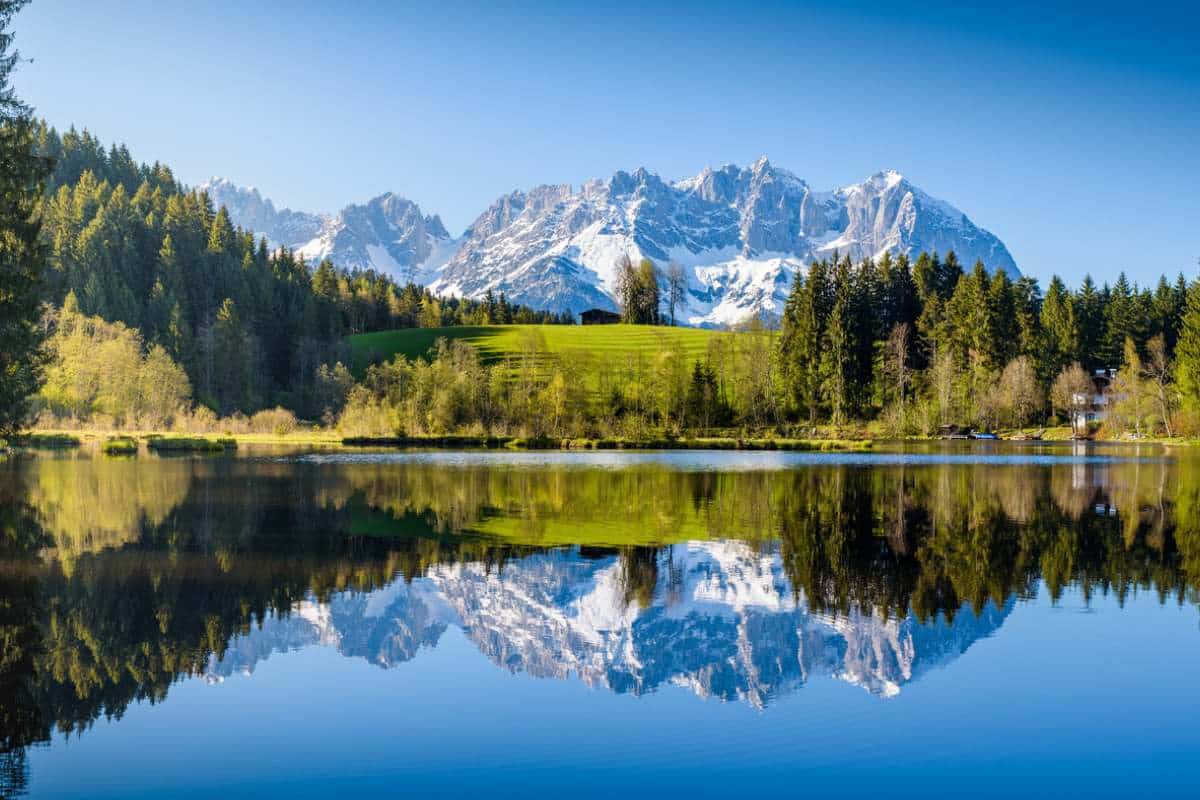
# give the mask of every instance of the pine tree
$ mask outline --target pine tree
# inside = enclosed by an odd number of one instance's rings
[[[780,341],[781,372],[796,412],[810,423],[814,423],[819,412],[821,381],[820,373],[823,329],[823,305],[825,274],[825,264],[815,262],[810,266],[808,278],[798,271],[794,279],[793,287],[785,304]]]
[[[1078,356],[1086,370],[1110,366],[1105,363],[1107,354],[1103,351],[1104,337],[1104,300],[1090,275],[1086,275],[1082,284],[1075,297],[1074,307],[1079,336]]]
[[[989,322],[987,354],[989,366],[993,369],[1000,370],[1020,354],[1020,329],[1017,305],[1013,284],[1004,270],[997,270],[993,275],[988,287],[988,310]],[[976,268],[982,268],[981,261]]]
[[[1186,299],[1186,285],[1182,292],[1177,285],[1172,285],[1164,274],[1160,279],[1153,296],[1150,314],[1150,337],[1161,335],[1164,341],[1166,352],[1171,355],[1174,351],[1179,333],[1179,328]]]
[[[13,16],[25,3],[21,0],[0,0],[0,164],[4,165],[0,172],[0,435],[10,434],[24,425],[30,397],[41,383],[44,360],[40,319],[39,297],[45,262],[45,248],[40,238],[41,224],[37,209],[49,175],[48,163],[34,152],[34,127],[29,118],[28,108],[17,99],[8,82],[19,55],[11,47],[13,38],[9,28]]]
[[[1141,345],[1145,339],[1143,327],[1146,322],[1145,316],[1139,313],[1133,288],[1129,283],[1123,271],[1110,290],[1103,310],[1104,326],[1103,340],[1100,349],[1100,358],[1104,365],[1115,368],[1123,364],[1125,359],[1127,339],[1133,339],[1135,346]]]
[[[253,375],[253,351],[238,308],[232,298],[226,298],[217,312],[212,331],[213,397],[218,413],[228,414],[236,410],[251,410]]]
[[[1027,357],[1036,364],[1042,349],[1043,334],[1040,316],[1042,308],[1042,299],[1037,280],[1029,276],[1023,276],[1014,283],[1013,290],[1019,339],[1018,353]]]
[[[1041,307],[1040,321],[1043,337],[1039,367],[1039,374],[1043,382],[1049,382],[1064,368],[1071,363],[1080,359],[1080,333],[1074,306],[1074,297],[1056,274],[1051,280]]]
[[[852,277],[848,258],[838,262],[833,281],[833,303],[825,328],[821,366],[823,398],[831,413],[831,421],[836,425],[844,424],[848,418],[852,404],[852,385],[856,344],[854,330]]]

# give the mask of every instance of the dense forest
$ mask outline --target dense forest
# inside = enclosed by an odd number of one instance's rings
[[[43,293],[48,303],[138,332],[144,347],[159,347],[183,369],[195,398],[217,414],[250,413],[279,404],[315,420],[337,403],[327,377],[345,357],[343,339],[347,334],[407,327],[518,322],[536,323],[563,322],[571,319],[510,304],[504,296],[478,301],[436,297],[416,285],[400,286],[389,277],[370,271],[345,272],[326,260],[311,266],[285,248],[271,249],[266,241],[232,225],[225,209],[214,209],[206,195],[188,191],[165,165],[136,163],[124,146],[105,147],[87,131],[61,133],[41,122],[32,131],[36,153],[54,165],[40,213],[43,240],[48,248]],[[76,413],[86,398],[79,398],[72,409],[50,401],[42,409],[58,416]],[[47,320],[52,338],[58,317],[52,314]],[[111,374],[103,363],[91,367]]]
[[[346,335],[394,328],[517,323],[569,323],[572,318],[513,306],[504,296],[473,300],[435,297],[421,286],[400,286],[383,274],[343,271],[328,261],[313,265],[232,225],[227,212],[180,184],[166,166],[137,163],[122,146],[105,147],[91,134],[34,123],[31,134],[36,153],[53,166],[40,210],[50,379],[35,402],[43,427],[87,423],[117,426],[213,428],[220,416],[251,415],[280,405],[302,419],[334,421],[357,433],[445,433],[459,431],[561,436],[632,436],[722,430],[793,432],[822,425],[873,429],[888,435],[929,434],[947,423],[989,429],[1063,422],[1097,370],[1112,370],[1115,402],[1107,423],[1110,430],[1171,434],[1195,431],[1200,403],[1200,303],[1181,275],[1144,288],[1124,278],[1099,287],[1088,277],[1073,291],[1055,276],[1044,291],[1035,279],[960,264],[953,253],[852,261],[835,255],[798,274],[780,319],[750,321],[743,341],[717,343],[703,360],[687,360],[669,349],[614,371],[601,392],[583,390],[585,364],[549,363],[536,349],[497,363],[459,341],[433,350],[427,357],[375,365],[357,387],[347,368]],[[627,324],[669,325],[685,291],[673,266],[621,261],[618,298]],[[157,365],[153,382],[136,378]]]
[[[551,359],[535,337],[505,360],[487,359],[463,341],[444,342],[425,359],[399,359],[372,367],[351,393],[341,424],[358,433],[439,434],[462,430],[548,436],[621,436],[632,438],[702,432],[809,435],[818,427],[891,436],[935,434],[945,424],[988,430],[1064,424],[1094,401],[1096,372],[1102,372],[1110,400],[1104,424],[1107,433],[1192,434],[1200,428],[1200,291],[1180,275],[1144,289],[1121,276],[1113,285],[1096,286],[1089,277],[1073,292],[1056,276],[1044,292],[1035,279],[988,271],[981,263],[966,271],[953,255],[922,254],[914,260],[887,254],[855,264],[845,257],[814,262],[796,277],[780,321],[752,320],[735,336],[713,337],[703,358],[686,355],[667,341],[649,357]],[[635,269],[627,260],[619,268],[624,322],[644,325],[663,324],[674,272],[644,261]]]
[[[785,308],[778,354],[780,377],[787,390],[784,412],[809,421],[826,419],[838,424],[852,419],[879,418],[894,432],[927,432],[941,424],[966,424],[986,428],[1043,424],[1056,414],[1060,420],[1093,393],[1091,377],[1100,371],[1113,378],[1110,426],[1144,433],[1156,428],[1170,434],[1181,411],[1185,427],[1194,428],[1200,405],[1200,388],[1194,377],[1200,354],[1200,288],[1188,287],[1182,273],[1172,280],[1162,276],[1153,289],[1132,285],[1122,273],[1114,284],[1097,287],[1089,276],[1074,292],[1055,276],[1044,292],[1031,276],[1013,280],[1002,270],[990,274],[981,262],[966,271],[953,256],[922,255],[914,261],[887,255],[855,265],[846,258],[812,264],[806,276],[798,276]]]

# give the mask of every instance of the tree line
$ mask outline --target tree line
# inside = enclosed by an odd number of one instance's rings
[[[777,326],[753,319],[735,334],[714,335],[702,357],[687,356],[665,335],[655,353],[558,358],[533,336],[505,359],[488,361],[464,342],[442,343],[425,357],[374,366],[351,394],[341,425],[358,433],[503,433],[519,435],[639,437],[708,432],[808,435],[818,425],[893,435],[933,434],[944,424],[990,429],[1067,423],[1096,392],[1092,376],[1101,369],[1109,382],[1108,431],[1173,435],[1200,430],[1200,288],[1163,277],[1151,291],[1121,277],[1112,285],[1097,286],[1089,277],[1074,292],[1055,276],[1044,293],[1035,279],[988,271],[981,263],[966,271],[954,255],[922,254],[915,259],[888,254],[856,263],[845,257],[816,261],[796,276]],[[666,323],[661,286],[670,282],[646,259],[636,268],[625,258],[618,266],[618,295],[625,322],[648,325]]]
[[[180,678],[201,673],[270,614],[288,615],[297,601],[424,576],[433,566],[483,563],[499,567],[558,544],[551,531],[599,544],[578,549],[581,558],[618,558],[625,604],[672,603],[670,543],[724,538],[748,543],[748,552],[778,553],[786,582],[811,610],[837,615],[857,613],[928,620],[1036,594],[1058,600],[1069,587],[1124,600],[1147,591],[1161,603],[1196,605],[1200,583],[1200,473],[1168,462],[1113,464],[1101,483],[1074,480],[1070,470],[1029,467],[1000,471],[981,465],[863,470],[843,465],[811,470],[706,472],[650,468],[634,470],[443,468],[418,464],[404,471],[367,463],[331,473],[288,466],[267,473],[242,460],[226,460],[201,470],[185,462],[42,460],[0,463],[0,555],[9,567],[0,586],[0,630],[6,646],[0,664],[0,778],[25,778],[24,750],[59,732],[84,735],[98,719],[120,715],[135,700],[163,701]]]
[[[188,191],[164,164],[137,164],[123,145],[105,148],[88,131],[59,134],[53,127],[37,122],[33,135],[37,154],[55,165],[41,210],[42,238],[48,249],[43,297],[56,306],[72,294],[81,313],[138,329],[148,345],[160,345],[185,370],[198,400],[219,414],[248,413],[279,404],[316,419],[324,412],[317,368],[346,360],[342,339],[348,334],[397,328],[516,322],[545,323],[566,321],[565,317],[510,303],[504,296],[475,300],[436,297],[423,287],[399,284],[378,272],[340,270],[327,259],[312,267],[287,248],[270,249],[266,240],[233,225],[225,208],[214,209],[207,195]]]
[[[1162,276],[1153,289],[1129,282],[1123,272],[1115,283],[1098,287],[1089,275],[1074,292],[1056,275],[1043,291],[1034,277],[1011,278],[1004,270],[989,272],[981,262],[966,271],[953,255],[921,254],[915,261],[887,254],[855,264],[845,257],[813,262],[806,273],[797,275],[783,312],[778,354],[780,377],[787,389],[784,413],[809,422],[879,419],[896,433],[931,432],[941,424],[959,424],[990,428],[1062,421],[1093,388],[1091,378],[1098,370],[1114,377],[1112,398],[1119,403],[1135,402],[1144,408],[1136,414],[1142,426],[1171,434],[1182,426],[1194,431],[1200,401],[1200,353],[1200,288],[1188,286],[1182,274],[1172,280]],[[1152,413],[1147,398],[1152,392],[1160,400]],[[1115,414],[1111,425],[1125,425],[1123,414]]]
[[[501,372],[481,361],[473,397],[515,397],[514,402],[465,402],[454,381],[436,386],[424,399],[433,405],[396,423],[413,431],[455,426],[590,433],[867,425],[895,434],[930,433],[947,423],[986,428],[1048,424],[1071,416],[1098,369],[1113,370],[1111,429],[1172,435],[1200,431],[1200,291],[1181,276],[1142,288],[1121,275],[1113,285],[1097,286],[1089,276],[1073,291],[1055,276],[1043,291],[1035,279],[960,264],[954,254],[921,254],[915,259],[887,254],[855,263],[845,256],[816,261],[797,275],[781,315],[742,343],[717,342],[703,359],[687,359],[667,345],[655,356],[601,369],[596,390],[581,390],[582,366],[512,357]],[[60,388],[71,375],[99,383],[124,381],[128,348],[99,344],[133,336],[149,362],[177,366],[157,372],[180,380],[163,390],[224,417],[282,406],[307,419],[333,418],[342,407],[349,388],[345,335],[393,328],[488,324],[573,322],[571,315],[532,310],[490,293],[481,300],[434,297],[427,289],[372,272],[343,270],[326,260],[314,265],[233,225],[227,212],[181,184],[166,165],[138,163],[124,146],[106,146],[85,130],[60,132],[33,117],[7,83],[17,61],[7,24],[22,2],[0,3],[0,266],[0,434],[27,424],[30,399],[56,418],[86,409],[136,425],[146,403],[120,404],[138,394],[124,391],[100,400],[83,385],[72,399],[56,389],[39,393],[49,356],[90,353],[81,336],[97,345],[93,363],[54,364]],[[688,291],[682,268],[623,258],[618,264],[614,291],[626,323],[673,324]],[[364,382],[353,406],[398,404],[396,387],[385,389],[377,375]],[[440,349],[424,360],[457,359],[467,357]],[[123,324],[120,336],[104,324]]]

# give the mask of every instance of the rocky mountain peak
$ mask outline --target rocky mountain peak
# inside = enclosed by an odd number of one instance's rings
[[[615,308],[615,265],[621,257],[648,258],[664,269],[672,261],[684,266],[687,276],[685,307],[679,318],[692,325],[718,326],[737,323],[749,316],[780,313],[794,274],[813,260],[837,253],[860,261],[886,252],[914,256],[922,251],[955,252],[961,261],[1019,274],[1011,255],[999,238],[972,223],[960,210],[923,192],[895,169],[882,170],[857,183],[818,192],[793,173],[775,165],[764,155],[749,166],[706,167],[693,177],[670,183],[644,166],[588,181],[577,188],[564,184],[546,184],[502,195],[474,220],[460,239],[451,237],[437,215],[424,213],[416,203],[390,192],[345,208],[335,217],[280,210],[257,192],[218,178],[205,184],[214,202],[227,207],[235,223],[267,235],[271,242],[295,248],[310,260],[326,257],[347,268],[368,268],[428,284],[435,292],[480,297],[490,290],[536,308],[577,313],[592,307]]]

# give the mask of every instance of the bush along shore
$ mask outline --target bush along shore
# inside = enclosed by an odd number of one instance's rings
[[[152,436],[147,438],[147,448],[159,453],[222,453],[236,450],[237,446],[236,438],[228,437],[213,439],[202,437],[174,436]]]
[[[139,448],[138,443],[135,438],[128,436],[116,436],[108,438],[101,446],[101,452],[106,455],[122,456],[133,455],[137,455]]]
[[[703,450],[797,451],[819,452],[824,451],[863,451],[873,448],[873,440],[706,437],[680,438],[653,438],[636,440],[615,438],[574,438],[448,435],[441,436],[349,437],[342,440],[342,444],[349,447],[523,449],[600,450],[631,449],[660,450],[686,449]]]
[[[0,439],[0,449],[25,450],[66,450],[84,447],[94,447],[101,453],[107,455],[137,455],[143,441],[147,450],[162,454],[187,453],[231,453],[237,450],[239,441],[233,436],[213,437],[156,434],[83,434],[79,436],[56,433],[34,433],[11,438],[7,440]]]

